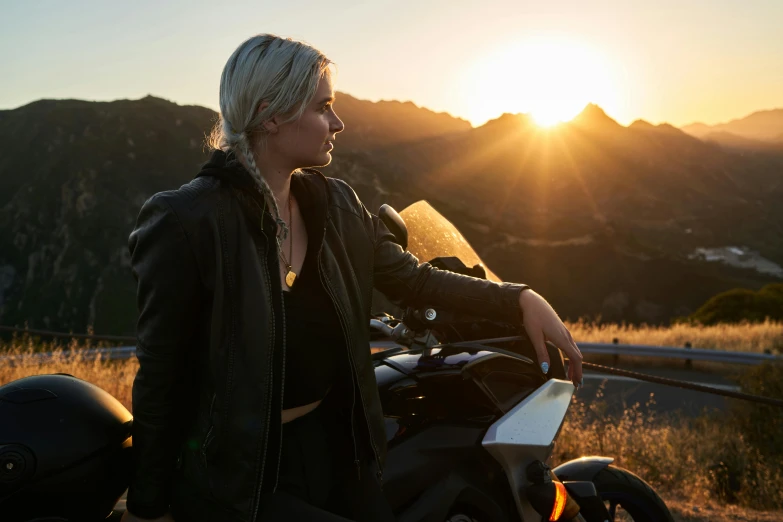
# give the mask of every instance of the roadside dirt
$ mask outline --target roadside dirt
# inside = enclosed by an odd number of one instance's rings
[[[676,522],[778,522],[783,521],[783,511],[757,511],[732,505],[696,505],[691,502],[665,500]]]

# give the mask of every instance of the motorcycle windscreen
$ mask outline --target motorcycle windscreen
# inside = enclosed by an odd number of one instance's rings
[[[400,212],[408,231],[408,243],[407,250],[413,254],[421,262],[429,261],[437,257],[458,257],[466,266],[471,267],[477,264],[481,265],[486,271],[487,279],[498,282],[503,282],[486,265],[455,226],[438,212],[427,202],[427,201],[421,200],[410,205]]]

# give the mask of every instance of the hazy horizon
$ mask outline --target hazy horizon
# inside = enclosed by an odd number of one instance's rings
[[[200,106],[211,109],[217,112],[220,110],[216,107],[207,107],[206,105],[183,103],[160,96],[153,93],[148,93],[142,96],[133,98],[119,98],[103,100],[96,100],[72,97],[64,98],[40,98],[26,103],[16,107],[0,107],[0,111],[17,109],[34,102],[45,100],[73,100],[89,102],[104,102],[109,103],[114,101],[129,100],[133,101],[142,99],[147,96],[163,99],[181,106]],[[439,111],[419,104],[412,100],[383,99],[379,100],[370,100],[356,96],[350,93],[344,93],[362,101],[366,101],[374,103],[381,102],[388,102],[413,103],[419,108],[432,111],[436,113],[445,113],[457,119],[461,119],[468,122],[475,128],[483,125],[502,116],[502,113],[476,125],[462,116],[452,114],[447,111]],[[750,113],[735,117],[729,120],[706,124],[710,126],[714,125],[718,125],[736,120],[742,119],[754,113],[776,110],[783,110],[783,107],[774,107],[755,110]],[[631,125],[634,121],[643,120],[655,125],[664,124],[672,124],[669,122],[650,122],[642,118],[638,118],[628,123],[617,122],[622,126],[627,127]],[[679,128],[698,123],[705,123],[701,121],[695,121],[688,124],[675,126]],[[339,95],[343,91],[337,91],[339,101]],[[508,113],[511,114],[521,114],[519,113]],[[335,110],[339,113],[339,108]]]
[[[78,99],[94,101],[141,98],[149,94],[183,105],[200,105],[218,111],[218,82],[223,65],[236,46],[254,33],[269,32],[306,41],[325,52],[337,65],[336,89],[360,99],[412,101],[415,105],[465,119],[476,127],[505,113],[530,113],[544,123],[568,119],[592,102],[623,126],[640,118],[654,124],[667,123],[680,127],[697,122],[714,125],[783,106],[783,44],[777,22],[783,18],[783,2],[757,0],[753,2],[692,0],[686,5],[670,0],[648,5],[639,0],[602,2],[601,6],[570,0],[546,3],[500,1],[424,2],[379,0],[369,5],[340,0],[325,4],[302,0],[285,2],[233,2],[231,6],[179,1],[157,5],[146,1],[125,7],[89,0],[72,4],[44,1],[7,5],[0,26],[0,40],[5,50],[0,63],[9,74],[0,86],[0,109],[13,109],[41,99]]]

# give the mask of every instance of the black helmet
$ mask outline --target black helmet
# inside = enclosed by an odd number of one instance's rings
[[[5,522],[49,521],[88,522],[106,519],[130,482],[132,416],[118,400],[97,386],[67,374],[45,374],[22,378],[0,386],[0,518]]]

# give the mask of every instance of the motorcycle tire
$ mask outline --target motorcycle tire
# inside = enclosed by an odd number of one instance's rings
[[[593,482],[599,495],[610,511],[610,515],[614,516],[618,505],[622,507],[625,512],[633,518],[634,522],[674,522],[672,515],[663,501],[650,485],[642,479],[628,470],[610,465],[602,470],[593,478]]]

